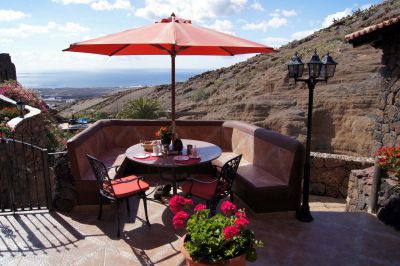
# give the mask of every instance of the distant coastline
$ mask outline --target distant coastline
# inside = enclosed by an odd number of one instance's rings
[[[111,69],[113,70],[79,71],[55,71],[33,72],[25,72],[17,73],[17,80],[25,87],[38,91],[47,104],[53,108],[59,108],[77,101],[94,97],[99,97],[125,90],[165,84],[169,84],[171,80],[171,73],[169,69]],[[205,71],[206,70],[195,69],[193,70],[183,69],[176,72],[176,81],[181,82],[185,81],[189,78]]]
[[[20,83],[26,87],[33,89],[72,89],[91,88],[95,89],[112,88],[131,88],[166,84],[170,83],[171,73],[169,69],[114,69],[110,70],[99,70],[77,71],[55,71],[33,72],[17,72],[17,78]],[[189,78],[205,71],[200,69],[182,69],[176,71],[176,81],[179,82],[185,81]]]

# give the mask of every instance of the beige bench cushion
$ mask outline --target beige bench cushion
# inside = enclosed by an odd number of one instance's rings
[[[261,188],[281,186],[288,186],[287,182],[283,181],[279,178],[271,174],[264,170],[260,167],[254,165],[242,157],[238,170],[238,176],[247,182],[251,184],[256,188]],[[220,157],[213,161],[214,165],[221,167],[229,160],[239,155],[233,152],[223,152]]]
[[[98,159],[104,163],[107,168],[113,166],[121,165],[123,162],[125,158],[125,149],[115,148],[109,150],[96,159]],[[82,178],[82,180],[95,180],[95,177],[93,172],[91,168],[90,168]],[[115,168],[111,168],[108,172],[110,178],[113,179],[116,174]]]

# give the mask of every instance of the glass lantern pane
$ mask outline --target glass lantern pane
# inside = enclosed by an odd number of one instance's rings
[[[304,64],[301,64],[300,66],[299,64],[298,75],[297,77],[301,77],[303,74],[304,68]]]
[[[294,78],[297,77],[298,69],[298,65],[292,64],[293,65],[288,65],[289,76],[290,78]]]
[[[336,64],[327,64],[326,67],[327,77],[329,78],[333,77],[335,72]]]
[[[309,77],[311,78],[315,78],[319,77],[321,69],[321,64],[308,64],[309,72]]]

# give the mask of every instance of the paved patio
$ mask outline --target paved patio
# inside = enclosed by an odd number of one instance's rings
[[[115,213],[109,205],[104,208],[102,221],[97,220],[97,206],[79,206],[72,213],[64,214],[52,212],[0,216],[0,265],[169,265],[184,265],[183,258],[179,251],[179,238],[184,232],[177,232],[172,228],[170,211],[163,205],[155,202],[149,202],[151,229],[141,223],[144,216],[142,204],[139,205],[138,217],[136,220],[132,217],[124,219],[124,229],[120,240],[116,240]],[[300,223],[293,217],[293,213],[254,214],[250,212],[251,226],[256,232],[257,237],[265,242],[265,248],[259,251],[259,259],[254,263],[247,263],[250,265],[399,265],[400,255],[397,251],[400,244],[400,233],[378,221],[374,216],[364,213],[344,213],[344,201],[329,198],[311,197],[311,206],[315,220],[311,223]],[[121,217],[126,217],[125,208],[121,205]],[[137,210],[137,201],[132,201],[131,206]]]

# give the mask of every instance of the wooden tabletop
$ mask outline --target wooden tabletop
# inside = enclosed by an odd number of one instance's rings
[[[186,148],[188,144],[196,145],[200,159],[196,160],[192,160],[192,159],[187,162],[182,163],[174,160],[174,155],[163,155],[159,157],[153,157],[145,159],[138,159],[133,156],[140,153],[151,153],[145,152],[143,148],[140,143],[132,146],[127,149],[125,154],[128,159],[138,163],[156,167],[176,168],[177,167],[186,167],[192,165],[197,165],[209,162],[219,157],[222,151],[221,148],[214,144],[202,141],[186,139],[182,139],[183,144],[184,148],[182,152],[182,156],[187,154]]]

